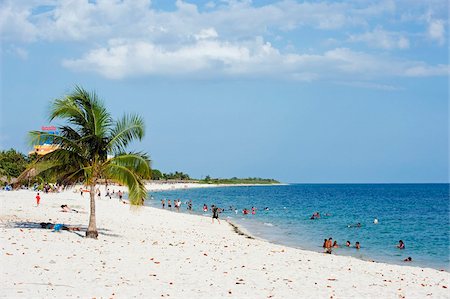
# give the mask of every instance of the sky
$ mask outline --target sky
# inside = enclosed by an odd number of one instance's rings
[[[0,150],[14,148],[25,153],[31,150],[26,133],[50,124],[48,114],[52,100],[62,98],[78,85],[97,94],[116,118],[128,113],[137,113],[145,119],[146,134],[142,142],[132,144],[132,149],[142,150],[150,155],[153,167],[165,172],[183,171],[196,178],[213,177],[257,177],[274,178],[287,183],[423,183],[449,182],[449,84],[448,43],[449,33],[448,2],[444,0],[400,0],[392,1],[348,0],[344,1],[244,0],[215,1],[127,0],[58,0],[0,0],[1,68],[0,87],[1,91]]]

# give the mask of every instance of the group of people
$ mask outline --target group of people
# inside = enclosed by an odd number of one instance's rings
[[[112,193],[108,187],[106,191],[105,197],[110,197],[108,198],[112,199],[112,197],[116,197],[120,200],[118,201],[122,201],[123,195],[124,197],[124,192],[123,192],[120,190],[116,193],[114,189],[113,188]],[[96,193],[100,199],[101,195],[100,189],[97,189]]]
[[[336,239],[333,243],[333,238],[331,237],[327,239],[324,239],[323,247],[325,253],[331,254],[333,248],[338,248],[340,247],[337,242]],[[405,249],[405,243],[401,240],[399,240],[399,242],[396,247],[401,250]],[[361,247],[360,243],[358,240],[355,244],[354,249],[355,247],[358,251]],[[351,243],[348,239],[346,242],[346,247],[352,248]],[[405,262],[409,262],[413,261],[411,257],[408,257],[403,260]]]
[[[328,239],[324,239],[323,247],[325,251],[325,253],[331,254],[333,248],[338,248],[340,247],[337,242],[336,239],[333,243],[333,238],[331,237]],[[355,244],[354,248],[355,248],[359,250],[361,248],[360,243],[358,240]],[[351,242],[347,240],[346,243],[346,247],[351,247]]]
[[[162,199],[161,202],[162,208],[165,209],[166,203],[167,201],[167,207],[168,209],[172,209],[172,201],[169,199]],[[182,203],[180,199],[177,199],[173,200],[173,206],[179,213]],[[191,211],[192,209],[192,200],[190,200],[185,202],[187,210]]]

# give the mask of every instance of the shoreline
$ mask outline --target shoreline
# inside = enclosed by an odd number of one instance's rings
[[[1,256],[3,297],[38,298],[105,297],[110,298],[157,297],[184,298],[188,297],[207,298],[215,297],[236,298],[295,298],[308,296],[341,298],[354,297],[373,297],[444,298],[448,296],[450,273],[432,269],[367,262],[352,257],[323,254],[271,243],[257,238],[251,239],[237,233],[231,224],[211,224],[211,218],[184,213],[178,213],[147,206],[135,210],[117,200],[101,199],[96,201],[97,222],[99,233],[99,240],[87,239],[83,237],[89,219],[89,199],[71,191],[42,195],[41,205],[37,208],[34,198],[36,192],[21,190],[17,191],[0,192],[2,244]],[[77,226],[81,228],[80,232],[63,231],[59,233],[35,227],[41,221]],[[60,204],[67,204],[81,213],[60,213]],[[246,231],[233,223],[242,234]]]
[[[227,212],[221,215],[221,218],[233,223],[233,226],[237,226],[241,231],[245,229],[246,234],[254,238],[275,244],[312,252],[322,253],[321,242],[318,246],[317,242],[308,242],[312,238],[293,238],[278,227],[280,223],[277,222],[276,219],[248,219],[240,213],[236,215]],[[404,261],[408,254],[402,257],[399,253],[398,257],[395,253],[385,254],[380,254],[375,250],[371,248],[359,250],[355,250],[344,246],[339,246],[339,248],[333,250],[333,255],[352,257],[359,260],[370,262],[382,263],[401,266],[410,266],[418,268],[425,268],[434,269],[438,271],[442,271],[450,272],[450,265],[445,257],[438,260],[430,258],[424,255],[417,254],[415,257],[414,253],[408,253],[413,257],[413,261],[408,263]],[[198,210],[192,213],[200,215],[206,214]],[[157,203],[148,206],[160,209]],[[179,193],[177,196],[182,198],[184,193]],[[181,213],[189,213],[184,208]],[[234,203],[227,203],[230,205],[234,205]],[[266,225],[274,227],[266,227]],[[195,196],[198,196],[198,191]],[[432,258],[434,255],[430,255]]]
[[[243,225],[235,222],[235,221],[225,218],[221,218],[219,219],[229,224],[232,228],[234,233],[240,236],[248,239],[257,240],[275,245],[284,246],[290,248],[309,252],[314,253],[322,254],[324,251],[317,250],[307,249],[309,248],[294,245],[286,244],[279,242],[272,241],[263,237],[256,235],[250,231]],[[450,274],[450,271],[443,269],[434,268],[430,266],[425,266],[410,264],[380,261],[372,259],[366,258],[366,259],[353,256],[333,253],[330,255],[345,257],[369,263],[374,263],[397,266],[402,267],[412,267],[420,269],[429,269],[441,272],[446,272]],[[157,207],[149,206],[143,206],[147,208],[165,211],[170,213],[181,214],[196,216],[205,218],[210,219],[210,216],[207,216],[201,213],[191,213],[181,212],[179,213],[173,210],[162,209]]]

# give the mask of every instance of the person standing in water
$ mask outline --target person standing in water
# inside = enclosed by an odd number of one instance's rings
[[[399,245],[398,243],[397,248],[401,249],[405,249],[405,245],[403,241],[401,240],[399,240]]]
[[[212,214],[212,223],[214,223],[214,220],[215,218],[220,225],[219,215],[220,209],[214,205],[211,206]]]
[[[332,252],[332,245],[333,239],[331,237],[326,241],[325,242],[325,253],[331,254]]]

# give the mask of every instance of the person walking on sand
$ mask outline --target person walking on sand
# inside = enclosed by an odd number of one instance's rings
[[[215,218],[220,225],[219,215],[220,209],[214,205],[211,206],[212,214],[212,223],[214,223],[214,220]]]
[[[38,207],[40,203],[40,198],[41,200],[40,196],[39,191],[36,196],[36,202]]]

